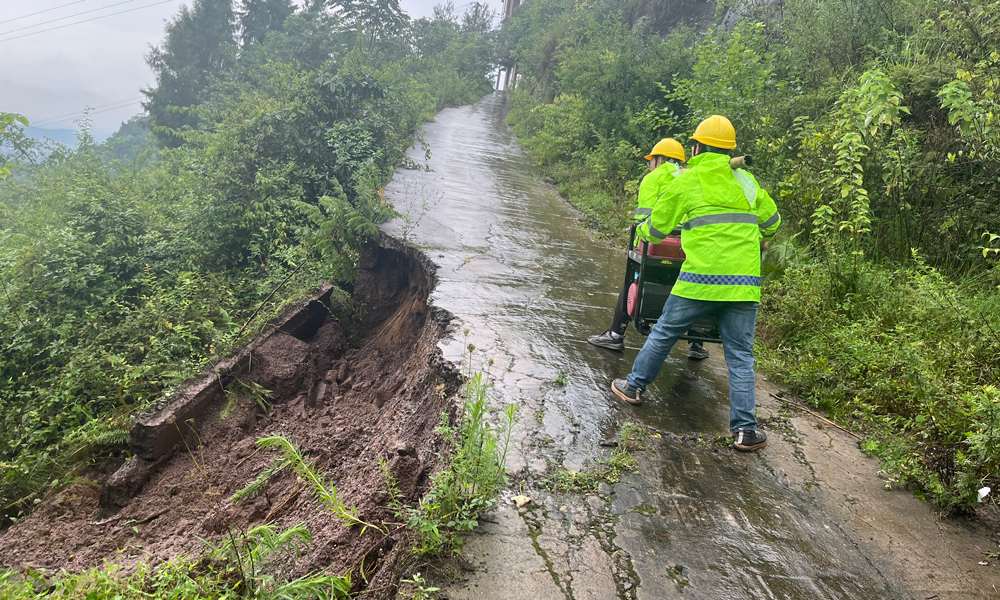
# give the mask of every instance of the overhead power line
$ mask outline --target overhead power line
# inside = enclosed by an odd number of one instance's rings
[[[88,115],[94,115],[125,108],[133,104],[139,104],[141,100],[135,100],[135,101],[119,106],[112,107],[101,110],[91,110]],[[75,119],[83,116],[85,110],[67,118],[56,121],[49,122],[38,126],[41,127],[46,127]]]
[[[113,4],[85,11],[84,11],[38,23],[21,27],[10,31],[0,32],[0,36],[41,26],[96,12],[137,1],[138,0],[124,0]]]
[[[30,124],[35,127],[42,127],[74,118],[82,116],[86,109],[72,112],[37,120]],[[105,112],[105,110],[113,110],[134,104],[141,101],[142,97],[138,97],[131,99],[118,101],[97,106],[89,107],[91,114],[98,112]]]
[[[32,13],[18,17],[13,18],[0,21],[0,24],[2,24],[20,20],[62,8],[87,1],[88,0],[76,0],[76,1]]]
[[[72,26],[126,13],[132,12],[168,3],[174,2],[177,0],[163,0],[163,1],[148,5],[120,11],[113,13],[99,16],[59,26],[28,33],[5,39],[0,39],[0,43],[11,41],[43,33],[61,29]],[[12,30],[1,35],[12,33],[21,30]]]

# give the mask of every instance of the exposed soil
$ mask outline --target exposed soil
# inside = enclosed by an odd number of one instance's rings
[[[152,473],[129,502],[107,518],[108,506],[99,506],[101,487],[108,479],[76,483],[41,504],[30,518],[0,535],[0,567],[81,570],[110,561],[128,568],[140,562],[155,563],[181,555],[195,558],[207,550],[200,537],[213,541],[264,522],[286,527],[305,522],[315,537],[314,544],[298,563],[298,574],[329,567],[337,574],[354,569],[353,580],[361,582],[357,569],[363,558],[370,589],[386,586],[384,596],[392,596],[395,566],[406,552],[399,533],[386,537],[376,531],[345,527],[287,472],[274,479],[259,496],[232,503],[230,498],[271,464],[275,455],[254,445],[261,436],[286,434],[317,464],[348,505],[355,505],[362,519],[376,523],[395,520],[385,505],[384,484],[377,460],[386,459],[404,495],[411,500],[420,497],[444,447],[435,430],[443,410],[451,410],[460,381],[452,367],[443,361],[436,343],[451,317],[426,303],[434,284],[434,267],[422,255],[387,237],[366,246],[353,295],[363,317],[354,327],[363,332],[354,343],[348,342],[338,314],[328,311],[305,340],[281,331],[271,331],[255,346],[245,378],[273,391],[273,406],[266,414],[247,399],[222,420],[220,413],[227,400],[220,393],[201,417],[177,424],[185,439],[150,467]]]

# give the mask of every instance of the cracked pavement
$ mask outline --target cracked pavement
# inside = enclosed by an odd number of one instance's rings
[[[727,431],[728,385],[720,348],[709,345],[713,357],[700,363],[686,360],[686,347],[675,348],[641,408],[622,405],[607,391],[611,378],[626,375],[643,338],[630,330],[624,355],[588,346],[586,336],[606,329],[620,282],[623,254],[592,238],[575,210],[535,173],[505,124],[502,95],[494,95],[473,106],[444,110],[424,131],[432,155],[425,170],[398,171],[386,194],[406,216],[383,228],[419,247],[440,267],[432,303],[455,314],[459,322],[440,345],[446,357],[468,370],[485,371],[494,382],[490,400],[497,409],[514,402],[518,417],[506,463],[512,482],[497,508],[467,540],[462,554],[468,566],[456,579],[436,581],[441,599],[537,599],[788,598],[955,599],[1000,597],[1000,569],[984,553],[999,551],[997,534],[972,521],[944,519],[906,490],[886,490],[875,461],[862,454],[855,439],[807,414],[793,411],[766,392],[779,391],[758,374],[758,413],[771,425],[767,449],[747,456],[710,442]],[[592,492],[559,493],[551,482],[560,469],[578,473],[597,467],[611,453],[605,444],[629,421],[651,432],[646,449],[635,453],[639,468]],[[517,493],[532,497],[532,502],[518,510],[509,499]]]

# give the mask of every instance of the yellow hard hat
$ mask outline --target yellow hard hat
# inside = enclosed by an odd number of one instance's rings
[[[727,149],[731,149],[736,147],[736,140],[734,127],[730,121],[725,117],[717,115],[712,115],[700,123],[694,133],[691,137],[701,143],[715,147]]]
[[[649,161],[655,156],[659,155],[677,159],[682,162],[686,161],[684,149],[680,143],[671,138],[663,138],[653,148],[649,155],[644,158]]]

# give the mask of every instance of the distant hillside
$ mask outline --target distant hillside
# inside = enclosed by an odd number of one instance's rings
[[[74,147],[78,144],[77,136],[78,130],[66,128],[53,129],[49,129],[41,127],[32,127],[30,126],[25,129],[27,135],[39,140],[47,138],[59,143]],[[93,134],[96,142],[101,142],[110,137],[111,132],[94,130]]]
[[[135,116],[121,124],[118,130],[105,140],[104,145],[109,156],[121,161],[132,161],[140,154],[156,147],[156,141],[150,130],[151,121],[149,117],[141,116]]]
[[[25,133],[29,136],[38,139],[42,139],[47,138],[60,143],[75,147],[77,144],[77,131],[73,129],[68,129],[64,128],[58,129],[49,129],[29,126],[25,129]]]

